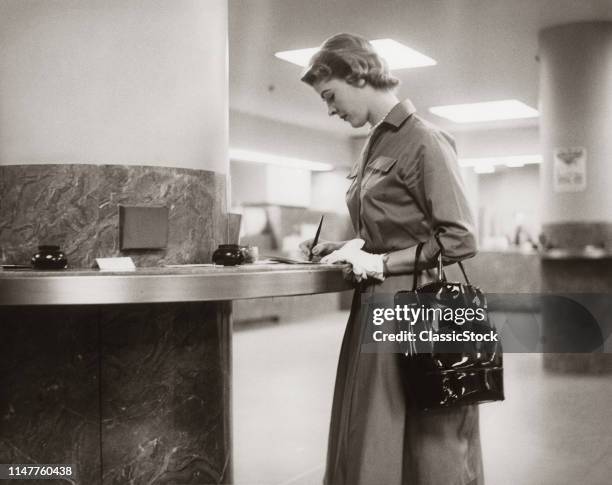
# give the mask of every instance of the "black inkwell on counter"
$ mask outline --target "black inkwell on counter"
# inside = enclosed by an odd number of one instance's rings
[[[239,265],[244,262],[244,256],[243,252],[238,244],[222,244],[214,251],[212,258],[213,262],[218,265],[230,266]]]
[[[66,269],[68,265],[68,261],[64,254],[60,249],[60,246],[56,245],[38,245],[38,251],[33,256],[31,260],[32,265],[35,269],[48,270],[57,270]]]

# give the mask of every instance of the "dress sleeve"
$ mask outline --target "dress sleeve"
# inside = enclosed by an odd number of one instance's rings
[[[453,142],[443,134],[438,132],[433,132],[426,135],[420,151],[422,171],[422,200],[424,200],[434,233],[437,233],[444,250],[445,261],[457,261],[472,257],[476,254],[477,249],[474,220],[466,196],[458,165],[457,158]],[[422,254],[424,260],[430,262],[434,260],[440,247],[433,234],[424,244]]]

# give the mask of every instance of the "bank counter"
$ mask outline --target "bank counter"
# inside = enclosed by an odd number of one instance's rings
[[[90,484],[141,483],[232,483],[231,379],[232,300],[334,292],[349,289],[338,266],[272,264],[219,267],[146,268],[130,272],[103,272],[94,270],[38,271],[0,271],[0,463],[72,464],[77,476],[66,483]]]

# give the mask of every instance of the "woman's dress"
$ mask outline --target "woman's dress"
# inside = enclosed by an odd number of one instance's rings
[[[483,477],[477,406],[466,406],[449,409],[423,412],[415,409],[401,380],[397,353],[362,352],[367,314],[361,297],[376,294],[378,298],[388,298],[391,305],[394,292],[411,288],[412,276],[392,276],[381,283],[362,284],[355,292],[339,358],[331,417],[325,485],[482,485]],[[347,203],[356,234],[366,241],[364,249],[375,254],[413,247],[420,241],[424,242],[423,257],[432,260],[439,249],[433,235],[437,230],[448,258],[463,259],[475,253],[472,217],[465,197],[452,140],[444,133],[417,117],[410,101],[398,104],[372,132],[361,158],[350,172],[351,185],[347,193]],[[428,278],[428,273],[422,272],[421,283]]]

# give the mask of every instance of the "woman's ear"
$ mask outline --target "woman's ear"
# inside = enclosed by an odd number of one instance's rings
[[[363,88],[367,83],[365,79],[364,78],[360,78],[355,85],[356,87]]]

